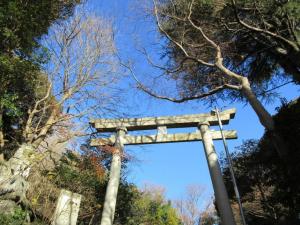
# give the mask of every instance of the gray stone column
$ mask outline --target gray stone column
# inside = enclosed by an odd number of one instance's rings
[[[105,200],[103,208],[102,216],[100,225],[111,225],[113,224],[116,205],[117,196],[120,179],[121,165],[121,159],[124,148],[123,141],[123,139],[126,133],[126,128],[118,128],[116,136],[116,140],[115,147],[116,147],[115,152],[113,152],[111,165],[110,170],[110,174],[108,183],[106,191]]]
[[[230,204],[228,196],[225,185],[223,179],[221,169],[219,164],[217,155],[214,148],[213,141],[209,128],[209,122],[199,123],[199,128],[202,136],[202,140],[208,165],[211,178],[215,195],[217,206],[220,214],[221,220],[223,225],[236,225]]]

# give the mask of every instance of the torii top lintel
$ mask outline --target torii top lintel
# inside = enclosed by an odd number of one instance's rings
[[[139,118],[133,118],[111,119],[95,119],[90,121],[90,124],[97,129],[98,132],[115,132],[118,128],[123,127],[129,131],[140,130],[146,130],[157,129],[158,126],[165,126],[169,128],[197,127],[199,123],[204,122],[208,122],[212,126],[218,124],[218,120],[217,116],[210,113],[204,114],[198,114],[175,116],[149,117]],[[234,118],[236,111],[237,110],[233,108],[220,112],[220,119],[222,122],[222,124],[228,124],[230,119]]]

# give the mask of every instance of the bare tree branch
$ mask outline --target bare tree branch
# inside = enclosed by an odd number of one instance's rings
[[[160,99],[162,99],[177,103],[180,103],[188,101],[197,99],[201,99],[205,97],[210,96],[223,90],[227,89],[240,90],[241,88],[240,86],[229,84],[224,84],[216,87],[212,89],[207,92],[203,93],[181,98],[174,98],[166,96],[160,95],[154,92],[150,89],[146,87],[143,83],[141,83],[135,74],[133,70],[130,66],[123,63],[122,64],[123,66],[127,68],[130,72],[132,76],[136,82],[138,86],[137,87],[142,90],[146,93],[153,97]]]

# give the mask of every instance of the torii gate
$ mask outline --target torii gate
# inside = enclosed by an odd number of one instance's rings
[[[90,145],[97,146],[114,145],[117,150],[113,153],[110,171],[109,181],[107,186],[101,221],[100,225],[112,225],[113,223],[117,196],[120,178],[121,164],[121,155],[124,150],[124,145],[156,144],[161,143],[181,142],[202,141],[204,148],[211,178],[215,195],[216,203],[220,213],[222,224],[227,225],[236,225],[225,186],[217,155],[214,148],[213,140],[221,140],[222,136],[220,131],[210,131],[209,126],[218,125],[218,117],[210,113],[206,114],[199,114],[175,116],[154,117],[136,118],[110,119],[99,119],[91,120],[90,123],[96,128],[98,132],[116,132],[116,135],[113,135],[109,138],[104,138],[92,139]],[[229,109],[219,113],[222,124],[228,124],[230,119],[234,118],[236,109]],[[198,127],[197,131],[193,133],[185,133],[167,134],[167,128],[187,128],[189,127]],[[126,135],[127,131],[148,130],[157,129],[157,134],[153,135],[146,135],[138,136]],[[222,131],[226,139],[237,139],[236,131],[232,130],[230,131]]]

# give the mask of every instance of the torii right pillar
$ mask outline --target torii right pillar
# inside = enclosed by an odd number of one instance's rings
[[[198,127],[201,133],[202,137],[202,141],[204,148],[207,161],[212,182],[215,195],[216,202],[221,219],[223,225],[236,225],[233,214],[228,196],[222,175],[221,169],[218,160],[217,154],[216,154],[211,133],[209,129],[209,122],[202,122],[204,123],[199,123]]]

